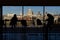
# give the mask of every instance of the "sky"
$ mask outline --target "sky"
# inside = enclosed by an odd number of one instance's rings
[[[21,14],[19,13],[23,11],[22,10],[21,6],[3,6],[2,10],[3,16],[5,14],[12,13],[17,14]]]
[[[19,15],[22,11],[22,6],[3,6],[2,9],[2,13],[4,14],[13,13]],[[35,15],[36,14],[37,14],[39,10],[42,15],[43,11],[43,6],[24,6],[24,14],[27,14],[28,9],[31,9]],[[52,14],[60,14],[60,6],[45,6],[45,11]]]
[[[60,14],[60,6],[46,6],[45,9],[46,11],[54,14]]]
[[[24,6],[24,13],[27,14],[28,9],[31,9],[35,15],[36,14],[38,13],[39,10],[41,14],[43,11],[43,7],[41,6]]]

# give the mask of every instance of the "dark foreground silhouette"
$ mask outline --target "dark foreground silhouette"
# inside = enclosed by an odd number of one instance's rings
[[[22,26],[26,27],[27,25],[27,24],[26,20],[21,20],[21,22]]]
[[[16,26],[17,22],[17,20],[16,13],[11,20],[10,24],[11,26],[12,28],[13,26],[13,29],[9,28],[5,28],[4,30],[5,32],[9,31],[12,32],[10,31],[14,32],[12,31],[19,32],[24,32],[24,30],[28,32],[43,32],[44,29],[47,33],[48,27],[50,31],[51,29],[52,32],[56,32],[54,31],[59,32],[60,32],[60,24],[54,24],[54,18],[51,14],[47,14],[48,18],[46,21],[48,21],[47,26],[39,27],[32,27],[28,28],[27,25],[27,24],[26,20],[21,20],[22,27],[18,27]],[[42,25],[41,20],[37,19],[37,21],[36,19],[37,25],[41,25],[41,23]],[[34,23],[33,23],[34,25],[36,24]],[[3,22],[2,21],[2,23],[3,23]],[[24,26],[24,27],[23,28],[23,26]],[[26,28],[26,29],[25,30],[25,28]],[[13,30],[14,29],[16,30]]]
[[[42,25],[42,23],[40,19],[37,19],[37,25]]]
[[[18,20],[16,15],[15,13],[11,20],[10,24],[13,28],[16,27],[17,21]]]
[[[54,18],[51,14],[47,14],[48,18],[46,21],[47,21],[47,26],[51,31],[52,28],[51,27],[54,23]]]

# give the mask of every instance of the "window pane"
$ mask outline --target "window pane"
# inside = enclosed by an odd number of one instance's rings
[[[22,6],[3,6],[2,8],[3,20],[10,20],[8,21],[4,21],[4,26],[2,27],[6,26],[7,28],[11,27],[10,22],[11,22],[11,18],[12,19],[15,13],[17,17],[17,20],[22,20]],[[21,27],[22,26],[20,21],[17,21],[16,27]],[[12,24],[13,23],[14,25],[14,22],[11,23]],[[13,20],[14,20],[15,19],[13,19]]]
[[[60,20],[59,22],[60,17],[60,13],[59,9],[60,11],[60,6],[46,6],[45,11],[46,9],[46,12],[54,16],[54,24],[60,24]]]
[[[46,13],[44,14],[48,15],[44,17],[47,19],[50,19],[46,21],[49,28],[48,39],[51,40],[60,40],[59,36],[60,38],[60,33],[59,35],[60,31],[59,32],[60,28],[60,6],[45,6],[45,9]],[[48,14],[52,15],[54,18],[53,20],[51,16],[49,18]]]
[[[43,40],[43,33],[41,33],[43,29],[43,6],[3,6],[3,10],[2,13],[3,13],[3,20],[4,20],[4,24],[3,27],[7,27],[7,28],[15,27],[10,25],[10,22],[12,22],[10,21],[14,14],[16,14],[17,15],[18,20],[20,20],[20,21],[17,21],[17,25],[16,25],[16,28],[12,30],[12,29],[4,29],[4,31],[2,31],[7,33],[3,33],[3,39],[6,39],[6,40],[15,40],[15,39],[18,40],[18,39],[23,39],[24,40],[25,37],[27,40],[30,40],[31,39],[31,40]],[[21,33],[15,33],[15,31],[17,31],[17,27],[25,27],[26,25],[27,24],[27,27],[32,27],[32,29],[25,29],[24,31],[23,29],[18,29],[18,32],[23,32],[23,31],[26,32],[25,34],[21,34]],[[13,31],[10,33],[10,31]],[[36,33],[36,32],[39,32],[39,33]],[[40,30],[39,28],[41,28]],[[30,33],[31,31],[32,33]],[[33,33],[33,35],[31,35]],[[22,24],[21,21],[22,21]],[[27,23],[24,23],[27,22]],[[38,27],[38,28],[35,28]],[[5,21],[5,20],[7,20]],[[12,32],[14,32],[12,33]],[[26,34],[28,34],[26,35]],[[41,31],[40,31],[41,30]],[[29,33],[28,32],[29,32]],[[35,32],[35,33],[34,32]],[[21,34],[21,35],[20,34]],[[21,38],[22,37],[22,38]],[[24,38],[23,38],[24,37]]]
[[[43,25],[42,26],[43,19],[43,15],[42,17],[43,13],[43,6],[24,6],[24,14],[25,18],[23,19],[27,20],[27,27],[42,27]],[[37,20],[37,19],[39,19],[39,26]]]

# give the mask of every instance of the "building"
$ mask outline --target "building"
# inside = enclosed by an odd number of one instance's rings
[[[28,20],[32,20],[33,12],[31,9],[28,9],[26,16],[24,19]]]
[[[13,13],[9,14],[8,14],[4,16],[3,17],[4,21],[6,19],[10,20],[14,15]]]
[[[36,13],[36,18],[40,19],[41,20],[42,20],[42,16],[39,10],[37,14]]]
[[[58,23],[58,18],[60,17],[58,15],[54,15],[54,23]]]
[[[9,17],[10,16],[11,17],[15,16],[13,15],[15,14],[11,13],[6,15]]]
[[[21,12],[20,15],[17,15],[18,20],[22,20],[23,16],[23,14]]]
[[[28,9],[26,17],[27,16],[28,16],[32,17],[33,15],[33,11],[30,9]]]

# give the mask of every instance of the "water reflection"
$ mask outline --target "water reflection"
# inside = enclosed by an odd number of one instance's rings
[[[26,34],[24,33],[8,33],[3,33],[3,40],[23,40],[24,39],[24,34],[25,34],[25,35],[26,35],[26,40],[43,40],[44,36],[43,37],[43,33],[26,33]],[[48,40],[60,40],[60,33],[48,33]]]
[[[23,38],[24,34],[25,33],[3,33],[3,40],[23,40],[24,36]],[[43,40],[43,34],[41,33],[26,33],[27,40]]]

